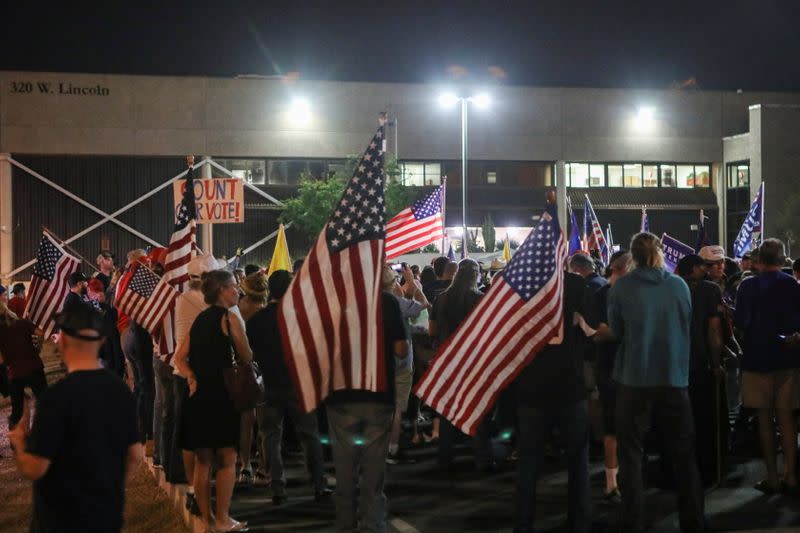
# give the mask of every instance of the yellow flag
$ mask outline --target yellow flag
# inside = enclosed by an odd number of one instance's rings
[[[292,271],[292,265],[290,257],[283,224],[280,224],[277,235],[275,247],[268,271],[267,276],[268,277],[274,272],[278,270],[283,270]]]
[[[503,259],[505,262],[507,266],[511,259],[511,255],[508,235],[507,233],[505,240],[504,239],[503,256],[502,255]]]

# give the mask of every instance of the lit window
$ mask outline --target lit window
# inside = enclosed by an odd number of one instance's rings
[[[677,165],[677,186],[680,188],[690,188],[694,187],[695,178],[694,171],[694,166],[690,165]]]
[[[623,181],[625,187],[642,187],[642,164],[625,164],[623,167],[624,174]]]
[[[422,163],[404,163],[402,167],[402,183],[407,186],[423,186],[425,183],[425,165]]]
[[[497,182],[497,175],[496,171],[487,171],[487,183],[490,184],[496,184]]]
[[[658,165],[643,165],[643,187],[658,187]]]
[[[674,165],[660,165],[661,177],[661,187],[676,187],[676,171]]]
[[[215,161],[225,168],[229,170],[235,177],[240,178],[251,184],[261,185],[266,183],[266,166],[264,160],[230,159],[215,159]]]
[[[736,169],[737,171],[738,187],[744,187],[749,186],[750,178],[750,172],[749,165],[737,165]]]
[[[425,185],[439,185],[441,182],[441,165],[438,163],[425,163]]]
[[[710,187],[710,170],[708,165],[696,165],[695,168],[695,172],[694,187]]]
[[[608,165],[608,187],[623,187],[623,170],[622,165]]]
[[[585,188],[589,186],[589,170],[587,164],[575,163],[571,163],[565,166],[565,171],[568,171],[570,178],[568,183],[573,187]]]
[[[589,166],[589,179],[591,187],[601,187],[605,185],[605,170],[604,165],[600,164],[593,164]]]

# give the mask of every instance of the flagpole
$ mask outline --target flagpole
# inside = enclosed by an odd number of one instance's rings
[[[87,259],[79,253],[73,248],[66,244],[62,238],[57,235],[45,225],[42,225],[42,229],[51,236],[58,241],[60,245],[72,254],[76,256],[84,262],[88,264],[94,271],[99,272],[101,271]]]
[[[447,177],[443,176],[441,179],[441,200],[442,222],[444,230],[443,232],[442,239],[441,254],[446,256],[445,243],[447,236],[446,227],[446,183]]]

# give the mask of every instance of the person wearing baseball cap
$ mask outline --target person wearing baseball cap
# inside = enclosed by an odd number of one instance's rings
[[[98,270],[94,277],[102,282],[104,286],[104,290],[107,290],[110,284],[112,275],[114,270],[114,254],[108,250],[101,250],[96,259],[96,263]]]
[[[68,285],[70,290],[65,299],[62,308],[62,310],[77,304],[82,304],[86,302],[85,296],[87,292],[87,286],[88,278],[81,271],[70,274],[68,281]]]
[[[58,343],[67,371],[67,376],[47,389],[38,400],[35,418],[30,426],[30,406],[26,404],[20,421],[9,434],[20,473],[33,481],[33,496],[32,531],[120,531],[122,527],[126,476],[142,458],[142,448],[138,435],[135,404],[130,392],[121,380],[101,367],[97,353],[104,340],[102,315],[89,305],[75,305],[56,315],[56,322],[61,332]],[[80,480],[80,490],[72,490],[76,480]]]
[[[708,279],[720,285],[724,279],[725,253],[724,248],[718,245],[703,246],[698,253],[699,257],[703,259]]]

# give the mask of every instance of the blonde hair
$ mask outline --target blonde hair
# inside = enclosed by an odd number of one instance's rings
[[[659,238],[654,234],[647,232],[642,232],[635,235],[631,241],[630,252],[634,262],[638,267],[651,268],[664,268],[665,265],[663,252]]]

